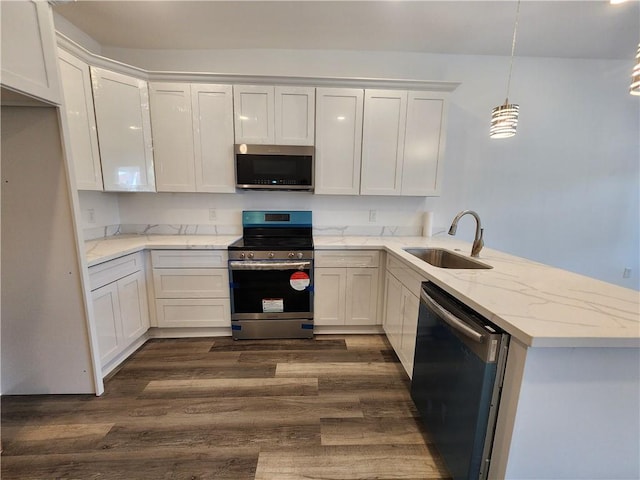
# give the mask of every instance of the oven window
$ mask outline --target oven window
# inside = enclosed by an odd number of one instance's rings
[[[231,276],[233,313],[261,313],[278,311],[287,312],[310,312],[312,303],[311,296],[312,277],[310,281],[310,286],[303,290],[297,290],[292,283],[292,276],[300,270],[231,270]],[[310,270],[303,270],[307,275],[311,276]]]
[[[236,154],[237,178],[237,184],[267,184],[271,183],[278,184],[307,185],[311,185],[312,181],[312,156],[293,156]]]

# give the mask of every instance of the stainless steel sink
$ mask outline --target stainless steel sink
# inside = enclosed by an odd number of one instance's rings
[[[491,269],[493,267],[478,261],[445,249],[435,248],[410,248],[405,251],[426,262],[432,265],[440,268],[459,269]]]

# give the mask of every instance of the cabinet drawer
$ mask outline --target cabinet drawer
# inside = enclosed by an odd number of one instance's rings
[[[330,250],[321,251],[315,250],[315,267],[351,267],[358,268],[379,267],[380,252],[376,250],[367,250],[359,251],[355,250],[343,251],[328,251]]]
[[[208,298],[212,297],[225,298],[229,298],[229,286],[228,273],[227,269],[217,268],[196,268],[188,269],[166,268],[153,268],[153,275],[155,294],[156,298]]]
[[[92,291],[126,276],[141,270],[144,268],[144,261],[142,251],[137,253],[128,255],[106,262],[90,267],[89,270],[90,283]]]
[[[154,268],[188,268],[227,267],[227,250],[151,250],[152,264]]]
[[[387,271],[393,275],[412,293],[418,298],[420,295],[422,281],[423,283],[426,279],[413,270],[406,264],[389,254],[387,256]]]
[[[229,299],[156,299],[157,321],[159,327],[230,327],[230,304]]]

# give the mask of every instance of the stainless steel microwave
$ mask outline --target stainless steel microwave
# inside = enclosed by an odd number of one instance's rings
[[[263,190],[284,190],[313,191],[314,183],[314,146],[297,146],[257,145],[235,144],[236,172],[236,188],[240,189]]]

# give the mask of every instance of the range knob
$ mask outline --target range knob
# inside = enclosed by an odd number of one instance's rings
[[[302,259],[304,255],[303,254],[302,252],[298,252],[296,255],[298,259]]]
[[[271,259],[275,257],[275,253],[273,252],[269,252],[268,257],[269,258]]]
[[[249,259],[253,259],[254,258],[254,254],[253,252],[249,252],[247,255],[247,256]]]
[[[239,254],[239,258],[242,259],[246,258],[245,257],[245,253],[243,252],[242,252]]]
[[[289,252],[288,257],[293,259],[294,257],[295,259],[295,253],[293,252]]]

